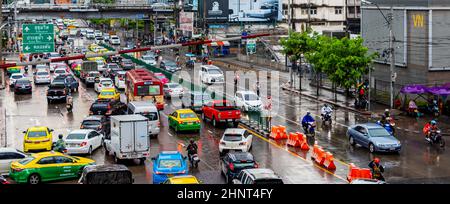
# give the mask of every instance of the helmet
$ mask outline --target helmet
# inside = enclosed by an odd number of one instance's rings
[[[194,144],[195,141],[192,139],[190,139],[190,144]]]
[[[430,123],[432,124],[430,125],[436,125],[437,122],[434,120],[433,119]]]
[[[311,113],[309,111],[305,114],[310,115]]]
[[[389,112],[389,109],[385,109],[385,112]]]
[[[60,133],[58,136],[59,139],[62,139],[63,137],[62,133],[61,135]]]
[[[374,157],[374,163],[379,164],[380,163],[380,159],[376,157],[375,159]]]

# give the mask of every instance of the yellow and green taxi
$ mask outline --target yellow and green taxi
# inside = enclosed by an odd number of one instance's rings
[[[45,150],[49,151],[52,149],[52,145],[53,139],[52,134],[53,130],[48,128],[49,127],[41,126],[36,126],[34,127],[29,128],[25,131],[22,132],[26,135],[24,135],[23,148],[24,152],[27,152],[31,150]]]
[[[12,162],[10,166],[9,176],[18,183],[22,183],[37,184],[42,182],[58,180],[72,178],[76,178],[80,176],[82,172],[84,167],[88,165],[94,165],[95,161],[90,159],[79,157],[65,155],[61,153],[52,151],[50,152],[45,152],[33,154],[31,156],[15,162]]]
[[[114,88],[103,88],[100,92],[98,96],[98,99],[107,99],[120,100],[120,92],[119,92]]]
[[[174,132],[189,130],[191,130],[199,132],[201,127],[200,121],[196,114],[190,109],[180,109],[173,112],[168,118],[170,128],[171,127],[176,131]]]
[[[7,68],[7,72],[8,74],[19,73],[21,72],[21,69],[25,68],[22,66],[15,66],[13,67],[9,67]]]
[[[91,43],[88,47],[89,50],[94,51],[94,47],[95,48],[100,46],[94,43],[92,45]]]
[[[200,184],[200,183],[196,177],[191,175],[188,175],[184,176],[176,176],[168,178],[163,184]]]

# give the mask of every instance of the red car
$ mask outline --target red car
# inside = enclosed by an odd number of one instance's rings
[[[166,77],[163,73],[154,73],[154,74],[163,84],[163,85],[169,82],[169,79],[167,78]]]
[[[211,121],[214,127],[215,127],[221,122],[228,123],[232,123],[234,127],[237,127],[239,120],[240,122],[241,116],[241,111],[229,102],[230,101],[224,100],[215,100],[208,103],[202,107],[202,119],[205,120],[207,119]]]

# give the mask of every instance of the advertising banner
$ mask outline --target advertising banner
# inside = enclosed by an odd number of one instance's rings
[[[180,26],[180,30],[184,31],[193,32],[193,25],[194,13],[192,12],[180,12],[179,18]]]
[[[243,21],[248,22],[263,22],[282,21],[282,14],[281,10],[282,8],[282,4],[281,0],[229,0],[229,11],[230,9],[229,21],[234,22],[239,22]]]
[[[217,22],[224,21],[224,22],[228,21],[229,11],[229,1],[227,0],[205,0],[206,18],[209,22]]]

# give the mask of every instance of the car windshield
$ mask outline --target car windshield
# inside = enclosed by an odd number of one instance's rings
[[[34,157],[27,157],[17,162],[23,165],[25,165],[29,163],[35,159]]]
[[[208,72],[210,74],[222,74],[222,72],[218,69],[209,69]]]
[[[12,75],[11,78],[15,79],[19,79],[24,77],[20,75],[19,75]]]
[[[181,85],[177,84],[169,84],[169,86],[168,84],[169,88],[182,88]]]
[[[195,113],[181,113],[180,116],[181,119],[192,118],[196,118],[197,117]]]
[[[240,141],[242,140],[242,136],[238,134],[225,134],[223,140],[226,141]]]
[[[159,163],[158,167],[161,168],[177,168],[181,167],[181,160],[177,159],[168,159],[166,160],[160,160]]]
[[[100,75],[99,73],[89,73],[89,77],[96,77]]]
[[[163,75],[157,75],[155,76],[159,79],[162,79],[167,78]]]
[[[39,76],[44,76],[49,74],[46,72],[37,72],[38,77]]]
[[[194,96],[194,100],[210,100],[211,99],[209,95],[205,94],[206,95],[196,95]]]
[[[158,114],[155,112],[148,112],[150,113],[145,113],[141,114],[145,117],[146,117],[151,121],[159,120],[158,119]]]
[[[149,61],[154,60],[154,57],[152,56],[144,56],[143,59]]]
[[[100,126],[101,124],[101,122],[100,121],[90,120],[86,120],[88,121],[83,121],[82,125],[85,126]]]
[[[28,135],[29,139],[31,137],[43,137],[47,136],[47,135],[46,131],[30,131],[29,133],[28,131]]]
[[[387,137],[391,135],[387,132],[387,130],[383,128],[382,128],[377,128],[373,129],[369,129],[369,135],[372,137]]]
[[[16,84],[28,84],[31,82],[28,80],[20,80],[16,81]]]
[[[61,74],[65,73],[65,70],[55,70],[55,73]]]
[[[66,139],[69,140],[80,140],[85,139],[86,134],[85,136],[85,134],[75,133],[73,134],[69,134]]]
[[[176,66],[176,63],[171,61],[167,61],[163,63],[167,66]]]
[[[258,100],[258,96],[255,94],[245,94],[244,97],[245,101],[254,101]]]

